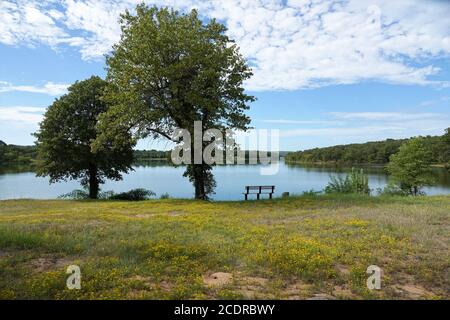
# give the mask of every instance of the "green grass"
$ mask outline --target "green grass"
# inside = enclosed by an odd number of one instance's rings
[[[0,298],[39,299],[237,299],[247,298],[306,299],[322,293],[329,298],[372,299],[448,299],[450,286],[449,273],[450,196],[412,198],[345,196],[328,195],[261,201],[211,203],[186,200],[154,200],[136,203],[105,201],[40,201],[34,200],[0,201]],[[370,264],[382,267],[382,289],[370,291],[366,286],[366,269]],[[66,267],[72,264],[80,265],[82,290],[66,290]],[[210,275],[219,271],[233,278],[221,284],[212,284],[208,279]]]

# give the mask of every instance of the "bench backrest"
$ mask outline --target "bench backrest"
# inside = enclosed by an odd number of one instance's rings
[[[246,186],[246,188],[247,192],[252,191],[256,191],[260,192],[264,190],[264,191],[269,190],[271,190],[273,192],[275,188],[275,186]]]

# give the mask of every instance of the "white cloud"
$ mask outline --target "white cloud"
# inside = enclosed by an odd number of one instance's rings
[[[447,117],[447,116],[443,114],[433,113],[411,113],[389,112],[331,112],[330,114],[339,119],[354,120],[380,121],[386,121],[390,122],[395,121],[401,121],[424,120],[429,120],[433,119],[438,120]]]
[[[214,17],[225,23],[229,29],[228,34],[238,42],[245,57],[249,59],[254,69],[254,77],[246,85],[251,90],[289,90],[318,87],[335,84],[347,84],[373,80],[390,83],[449,86],[448,82],[436,81],[432,77],[440,73],[440,68],[432,64],[433,58],[448,57],[450,52],[450,5],[447,1],[379,0],[252,0],[203,1],[199,0],[153,0],[146,3],[159,5],[172,6],[183,11],[196,7],[204,17]],[[64,44],[77,48],[85,60],[101,58],[119,38],[120,30],[117,22],[118,14],[127,8],[131,9],[141,0],[113,1],[74,0],[54,1],[6,1],[0,3],[0,43],[11,45],[35,45],[42,43],[57,48]]]
[[[44,111],[47,109],[38,107],[18,106],[2,106],[0,109],[0,121],[7,122],[10,126],[12,122],[21,125],[36,125],[42,120]]]
[[[331,139],[338,137],[343,138],[347,141],[362,141],[377,140],[391,138],[404,138],[419,135],[441,135],[449,125],[450,119],[448,115],[437,113],[412,113],[390,112],[335,112],[327,114],[333,118],[330,122],[336,119],[343,121],[342,126],[337,126],[317,128],[304,128],[281,130],[280,136],[285,138],[290,137],[327,137]]]
[[[282,130],[280,134],[281,137],[306,137],[304,136],[313,137],[338,137],[336,136],[345,137],[358,137],[362,135],[368,136],[385,132],[398,132],[402,131],[402,127],[392,126],[362,126],[353,128],[343,127],[317,128],[307,129],[302,129]]]
[[[9,92],[13,91],[26,92],[46,94],[48,95],[55,96],[61,95],[67,92],[67,89],[69,85],[65,84],[59,84],[51,82],[48,82],[42,86],[22,85],[14,85],[7,82],[0,81],[0,92]]]
[[[294,125],[298,124],[305,125],[311,125],[332,124],[342,124],[346,123],[342,121],[320,120],[297,120],[277,119],[268,119],[264,120],[257,120],[258,122],[271,124],[290,125]]]

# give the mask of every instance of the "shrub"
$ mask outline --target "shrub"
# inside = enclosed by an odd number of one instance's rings
[[[156,195],[153,191],[141,188],[137,188],[139,189],[134,189],[127,192],[112,195],[109,199],[116,200],[135,201],[139,201],[146,200]]]
[[[170,197],[171,196],[167,193],[163,193],[162,195],[161,193],[160,199],[169,199]]]
[[[59,199],[64,199],[81,200],[85,200],[89,199],[89,192],[88,188],[83,188],[85,189],[76,189],[68,193],[58,196]],[[109,198],[114,195],[114,191],[108,191],[102,192],[100,191],[98,195],[98,199],[104,200]]]
[[[396,184],[391,181],[391,182],[386,185],[383,189],[379,188],[378,191],[380,195],[391,196],[406,196],[410,195],[410,193],[400,186]],[[420,190],[418,194],[425,194],[421,192]]]
[[[76,189],[68,193],[58,196],[59,199],[67,199],[80,200],[84,200],[89,198],[89,195],[87,191],[79,189]]]
[[[349,193],[365,194],[369,195],[371,190],[370,190],[368,182],[368,176],[364,173],[363,169],[359,170],[352,168],[351,172],[347,174],[345,178],[338,176],[330,176],[330,180],[331,180],[325,189],[325,193],[344,193],[351,194]]]
[[[111,199],[112,200],[138,201],[146,200],[155,195],[153,191],[141,188],[137,188],[139,189],[134,189],[127,192],[117,194],[113,191],[99,192],[98,199],[105,200]],[[58,198],[63,199],[81,200],[85,200],[89,199],[89,192],[87,189],[81,190],[82,189],[77,189],[67,193],[59,196]]]

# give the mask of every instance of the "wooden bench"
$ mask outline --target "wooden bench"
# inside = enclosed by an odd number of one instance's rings
[[[246,186],[245,188],[245,192],[243,193],[245,197],[245,200],[248,200],[248,195],[252,194],[256,194],[257,196],[257,200],[259,200],[261,194],[267,194],[269,195],[269,199],[272,199],[272,196],[274,192],[275,186]]]

